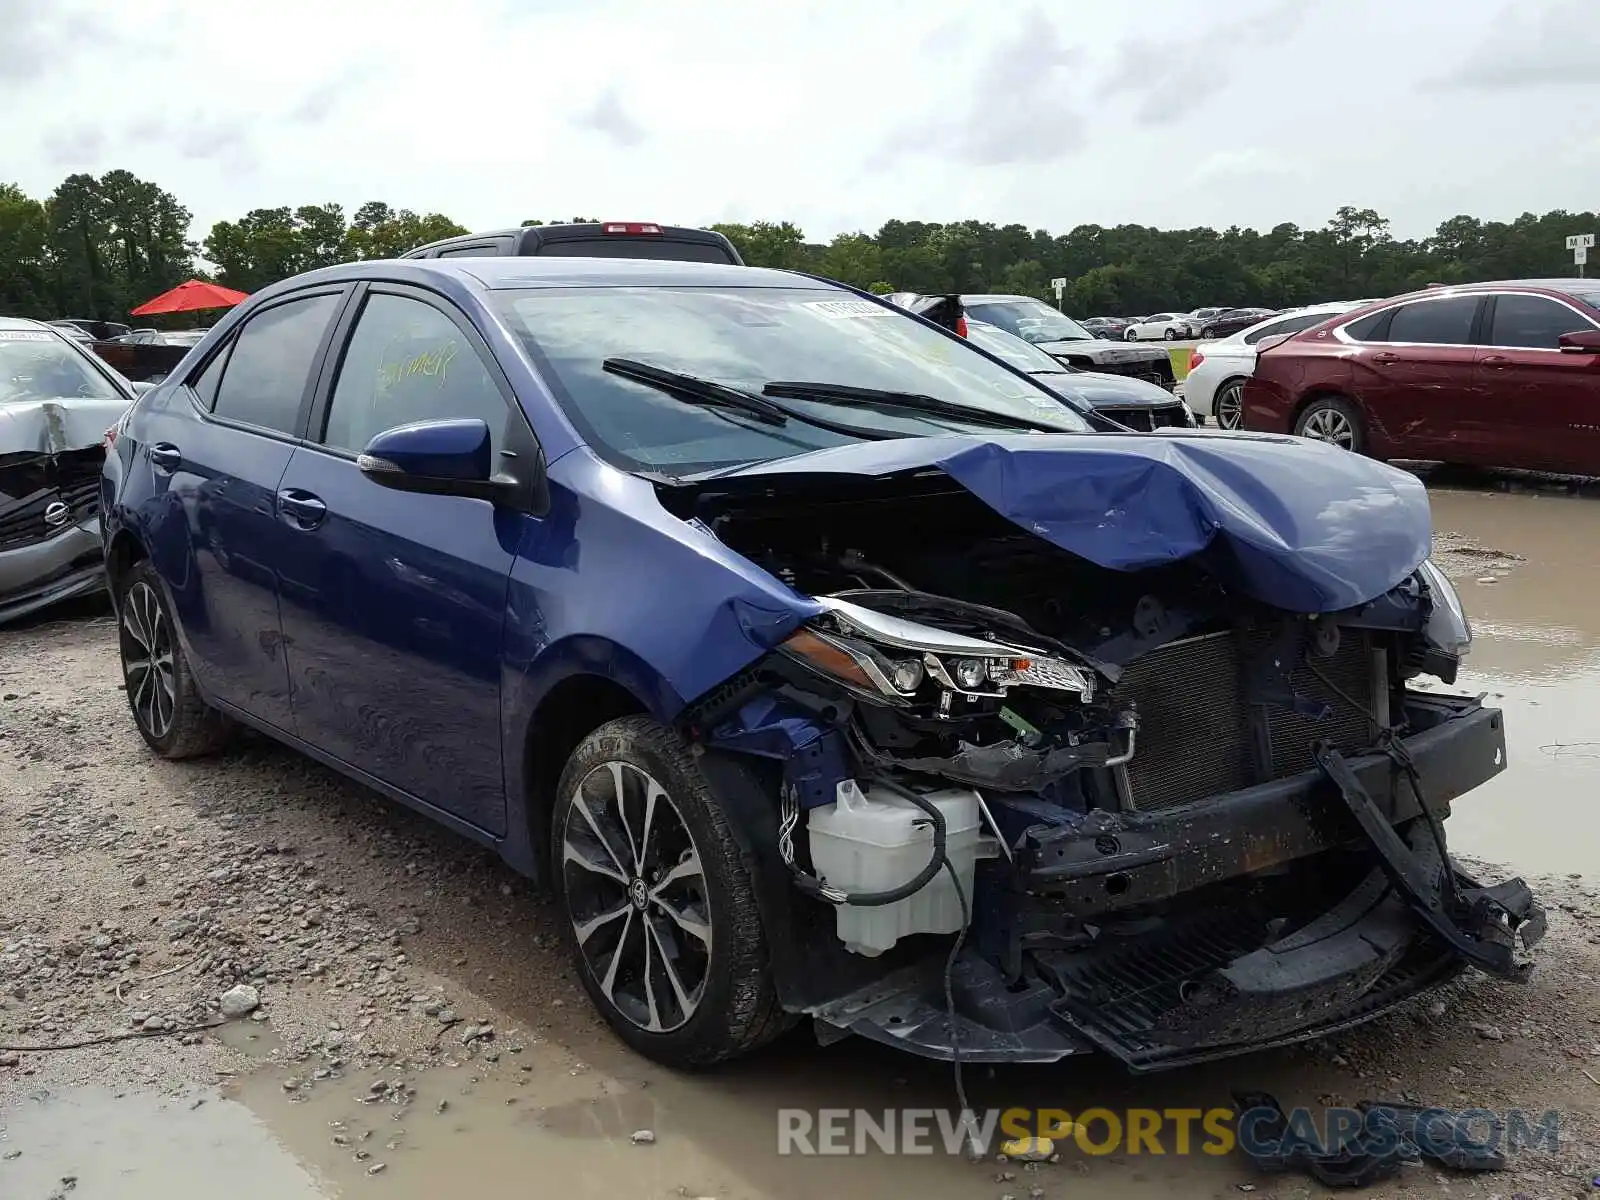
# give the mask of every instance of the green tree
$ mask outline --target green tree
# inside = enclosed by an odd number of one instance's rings
[[[50,246],[50,225],[45,206],[12,184],[0,184],[0,315],[38,317],[52,316]]]

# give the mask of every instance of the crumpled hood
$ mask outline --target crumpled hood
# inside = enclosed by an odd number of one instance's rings
[[[1131,571],[1165,565],[1209,550],[1208,567],[1230,585],[1264,603],[1293,612],[1330,612],[1354,606],[1384,594],[1408,577],[1430,553],[1431,521],[1425,487],[1409,474],[1321,442],[1263,434],[1208,434],[1165,431],[1156,434],[1022,435],[913,438],[858,443],[757,465],[717,476],[719,485],[739,479],[775,486],[787,475],[883,476],[929,469],[941,470],[1006,518],[1057,546],[1108,569]]]
[[[1167,350],[1159,346],[1142,346],[1135,344],[1105,339],[1088,340],[1069,340],[1038,343],[1039,348],[1057,357],[1075,354],[1089,356],[1096,362],[1130,362],[1168,358]]]
[[[0,456],[18,454],[55,454],[71,450],[90,448],[101,443],[107,429],[119,419],[132,402],[121,399],[92,399],[70,398],[59,400],[33,400],[14,402],[0,402]]]

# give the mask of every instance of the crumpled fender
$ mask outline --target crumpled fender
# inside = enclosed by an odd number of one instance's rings
[[[1000,514],[1053,544],[1110,570],[1131,571],[1157,567],[1208,552],[1207,568],[1244,594],[1290,612],[1315,613],[1348,609],[1382,595],[1406,579],[1429,555],[1432,523],[1425,488],[1415,476],[1327,444],[1280,435],[1164,432],[1151,434],[953,436],[860,443],[819,451],[718,476],[719,485],[741,479],[772,484],[787,474],[879,476],[939,468]]]

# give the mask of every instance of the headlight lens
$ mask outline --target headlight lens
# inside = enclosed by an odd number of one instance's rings
[[[866,608],[838,598],[821,597],[829,612],[820,625],[799,629],[779,647],[787,655],[869,697],[880,697],[892,704],[906,705],[929,680],[945,692],[1002,698],[1012,687],[1025,686],[1076,693],[1086,703],[1094,694],[1094,677],[1078,665],[1022,647],[958,634]]]
[[[1428,591],[1433,606],[1423,632],[1427,641],[1436,648],[1460,656],[1467,654],[1471,645],[1473,635],[1460,598],[1454,586],[1440,569],[1430,559],[1424,562],[1417,572]]]

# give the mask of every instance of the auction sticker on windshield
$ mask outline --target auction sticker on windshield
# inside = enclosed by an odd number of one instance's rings
[[[865,316],[879,316],[892,314],[894,309],[863,299],[834,300],[806,302],[804,306],[818,315],[831,319],[838,319]]]
[[[54,334],[38,331],[12,330],[0,330],[0,340],[9,341],[19,341],[48,342],[56,340]]]

